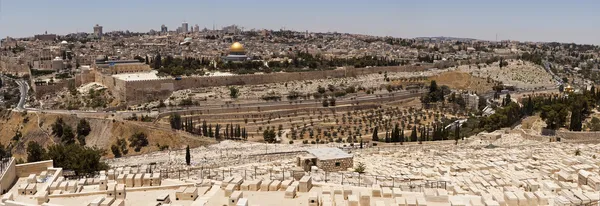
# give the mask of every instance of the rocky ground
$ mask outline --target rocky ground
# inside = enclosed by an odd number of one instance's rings
[[[529,89],[542,88],[553,88],[557,86],[551,75],[545,71],[543,67],[529,62],[518,60],[507,60],[508,66],[501,68],[500,69],[498,61],[490,65],[480,64],[479,66],[475,65],[467,65],[459,66],[458,71],[466,72],[474,76],[485,78],[490,78],[496,81],[516,86],[517,88],[531,90]]]

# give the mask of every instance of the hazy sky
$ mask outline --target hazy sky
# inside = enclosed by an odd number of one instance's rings
[[[50,33],[65,34],[78,31],[91,32],[94,24],[104,25],[104,31],[121,30],[140,31],[159,30],[163,23],[171,30],[176,29],[185,20],[191,26],[197,24],[202,28],[212,28],[213,22],[219,27],[234,24],[249,28],[279,29],[283,27],[290,29],[304,31],[333,31],[409,38],[423,36],[441,36],[466,37],[490,40],[494,40],[497,33],[500,40],[543,41],[550,41],[584,43],[600,45],[600,0],[394,0],[198,0],[0,0],[0,36],[24,37],[42,33],[46,30]]]

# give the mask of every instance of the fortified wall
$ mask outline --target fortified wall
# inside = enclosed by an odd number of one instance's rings
[[[196,77],[184,78],[180,80],[170,79],[132,81],[125,82],[125,89],[114,92],[114,94],[123,95],[120,99],[124,99],[128,105],[131,105],[168,98],[174,91],[192,88],[207,87],[238,85],[248,85],[267,84],[280,82],[310,80],[328,78],[354,77],[369,74],[383,72],[395,72],[418,71],[423,71],[426,67],[414,66],[395,66],[393,67],[354,68],[334,70],[306,72],[283,73],[255,74],[231,76]]]

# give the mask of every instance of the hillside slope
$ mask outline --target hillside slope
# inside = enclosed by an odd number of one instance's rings
[[[145,132],[148,138],[149,145],[136,152],[130,147],[128,155],[136,155],[156,151],[160,149],[156,145],[168,145],[170,149],[181,149],[187,146],[194,147],[211,144],[215,142],[213,139],[198,137],[166,128],[156,126],[151,123],[128,121],[115,121],[108,119],[98,119],[88,118],[87,120],[90,124],[91,130],[90,134],[86,137],[86,146],[94,146],[106,150],[105,158],[113,158],[110,148],[116,142],[118,138],[123,138],[127,139],[137,132]],[[28,141],[35,141],[42,145],[47,146],[60,142],[59,138],[52,135],[52,131],[51,126],[59,117],[63,119],[66,124],[76,129],[78,123],[80,119],[75,116],[67,115],[44,114],[34,113],[20,113],[4,111],[0,113],[0,143],[6,147],[12,148],[13,155],[25,159],[26,155],[26,146]],[[15,136],[20,132],[21,134],[19,138],[15,138]]]

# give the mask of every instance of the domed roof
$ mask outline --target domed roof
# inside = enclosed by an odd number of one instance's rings
[[[245,50],[243,46],[243,45],[238,42],[234,42],[231,46],[230,48],[230,52],[244,52]]]
[[[191,42],[192,40],[192,38],[190,37],[188,37],[184,39],[184,42]]]
[[[68,44],[68,42],[66,41],[62,41],[61,44]]]

